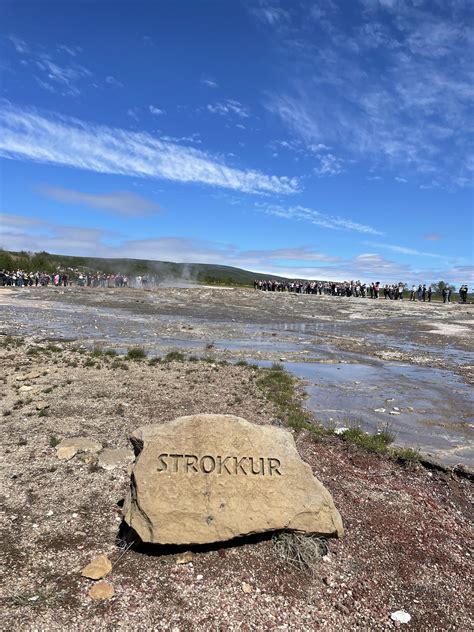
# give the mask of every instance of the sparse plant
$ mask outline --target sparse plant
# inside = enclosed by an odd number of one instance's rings
[[[48,410],[45,408],[44,408],[40,410],[38,414],[39,417],[44,417],[48,416]]]
[[[54,435],[51,435],[49,439],[49,443],[50,447],[54,448],[60,443],[60,439]]]
[[[299,570],[305,571],[314,574],[318,564],[322,557],[328,553],[328,547],[325,539],[291,532],[282,532],[277,534],[272,538],[272,542],[278,556],[283,560]]]
[[[148,365],[150,366],[154,366],[162,362],[160,357],[153,357],[148,361]]]
[[[182,362],[185,360],[185,356],[182,352],[176,351],[171,351],[165,355],[164,360],[166,362],[170,362],[174,361],[178,362]]]
[[[130,360],[140,360],[146,358],[146,353],[143,347],[138,346],[136,347],[132,347],[128,349],[128,352],[126,358]]]

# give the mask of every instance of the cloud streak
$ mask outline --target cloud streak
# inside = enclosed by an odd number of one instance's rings
[[[123,191],[119,191],[107,194],[91,194],[64,188],[44,186],[40,188],[40,193],[51,199],[63,203],[100,210],[127,217],[142,217],[157,213],[161,211],[160,207],[157,203],[146,199],[132,192]]]
[[[349,219],[337,216],[333,216],[299,205],[285,207],[277,204],[259,203],[255,206],[266,214],[286,219],[293,220],[304,221],[315,225],[334,230],[349,230],[359,232],[365,234],[382,235],[382,232],[368,225],[361,224]]]
[[[258,171],[232,168],[216,158],[200,150],[160,140],[149,134],[96,125],[83,121],[55,114],[43,115],[32,109],[20,109],[3,102],[0,106],[0,155],[6,158],[67,166],[96,172],[208,185],[249,193],[291,194],[299,191],[299,182],[293,178],[268,175]]]

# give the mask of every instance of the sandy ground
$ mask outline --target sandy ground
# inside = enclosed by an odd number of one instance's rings
[[[10,340],[4,336],[1,350],[3,449],[2,526],[3,570],[1,630],[171,630],[175,632],[210,630],[389,630],[396,627],[389,614],[402,608],[413,617],[405,629],[438,631],[472,629],[472,549],[471,481],[452,472],[430,471],[416,464],[403,465],[328,436],[316,444],[305,432],[295,435],[299,453],[332,494],[343,519],[346,533],[342,540],[328,542],[329,553],[310,574],[279,558],[271,540],[263,538],[222,546],[196,549],[191,564],[177,565],[175,551],[162,551],[134,545],[127,550],[119,532],[121,522],[120,505],[130,480],[126,464],[108,472],[78,455],[68,461],[57,460],[55,444],[58,440],[79,435],[98,440],[105,447],[127,447],[129,431],[145,423],[166,421],[180,415],[200,412],[237,414],[259,424],[279,423],[278,414],[257,383],[259,372],[251,367],[220,364],[215,348],[206,349],[207,360],[150,364],[148,360],[125,360],[80,350],[80,342],[49,343],[32,337]],[[108,579],[115,589],[114,598],[96,603],[87,595],[93,581],[80,577],[80,569],[100,552],[109,555],[114,567]],[[227,319],[244,317],[229,302],[224,307],[216,297],[213,302]],[[71,293],[78,306],[84,293]],[[196,300],[195,311],[200,314],[204,307]],[[456,309],[456,319],[465,317]]]

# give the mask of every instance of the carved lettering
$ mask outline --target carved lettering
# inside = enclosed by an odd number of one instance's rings
[[[281,464],[279,459],[275,458],[269,458],[268,461],[269,469],[269,473],[271,477],[273,475],[273,471],[274,469],[276,473],[281,476],[281,473],[278,468],[279,468]]]
[[[158,464],[157,471],[161,473],[165,472],[178,473],[182,472],[187,473],[201,473],[207,475],[214,473],[221,475],[226,474],[231,475],[278,476],[282,476],[280,459],[270,457],[254,457],[227,455],[226,456],[206,454],[202,456],[191,454],[175,454],[161,453],[158,458]]]
[[[186,454],[185,457],[186,461],[185,462],[186,472],[189,472],[190,467],[194,472],[198,472],[198,467],[197,469],[196,465],[198,462],[198,457],[194,455],[190,455]]]
[[[252,474],[256,475],[259,474],[263,475],[265,474],[264,467],[264,459],[265,458],[261,457],[257,459],[253,457],[249,457],[251,464],[251,470]],[[255,469],[254,464],[255,460],[259,462],[259,466],[258,470]]]
[[[208,474],[214,471],[216,464],[214,457],[213,457],[209,455],[206,455],[201,458],[200,463],[201,470],[205,473]],[[206,461],[206,459],[208,464],[207,466],[205,465]]]
[[[223,469],[229,474],[233,473],[232,472],[229,468],[228,469],[227,463],[231,458],[229,455],[224,458],[218,455],[217,459],[218,465],[218,473],[221,474]]]
[[[243,474],[247,475],[247,473],[242,464],[243,462],[247,460],[247,457],[241,457],[239,461],[238,457],[234,457],[235,465],[235,474],[239,474],[239,469]]]
[[[170,454],[169,457],[173,459],[174,459],[174,467],[172,471],[176,473],[179,469],[179,459],[184,458],[184,455],[182,454]]]
[[[163,472],[167,470],[168,466],[165,460],[165,458],[169,455],[165,454],[160,454],[158,458],[158,469],[157,467],[158,472]]]

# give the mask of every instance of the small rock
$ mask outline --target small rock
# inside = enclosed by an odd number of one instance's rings
[[[397,416],[401,414],[399,411],[395,410],[391,410],[390,412],[389,410],[389,414],[395,416]]]
[[[36,410],[44,410],[50,407],[50,404],[46,402],[37,402],[36,405]]]
[[[54,515],[54,514],[53,510],[49,510],[46,514],[46,516],[50,517]]]
[[[339,603],[337,605],[336,603],[336,608],[342,613],[346,615],[350,615],[350,611],[348,607],[343,604]]]
[[[88,593],[89,597],[95,600],[104,600],[112,598],[115,594],[114,587],[110,584],[106,582],[98,582],[92,586]]]
[[[186,564],[192,561],[193,557],[193,553],[190,551],[186,551],[188,552],[181,553],[176,556],[176,564]]]
[[[81,575],[88,578],[96,580],[101,579],[110,573],[112,569],[112,564],[108,558],[105,554],[101,554],[92,560],[86,567],[81,570]]]
[[[252,592],[253,589],[251,585],[246,582],[242,582],[242,586],[241,587],[243,592],[247,594]]]
[[[387,412],[385,408],[378,408],[373,410],[375,411],[373,412],[383,413]]]
[[[35,379],[39,377],[40,377],[41,373],[38,371],[31,371],[31,372],[17,376],[16,375],[16,380],[19,381],[23,381]]]
[[[74,457],[77,453],[76,449],[72,447],[59,447],[58,446],[56,456],[61,460],[69,460]]]
[[[201,574],[200,574],[196,576],[196,580],[199,581],[201,581],[203,579],[203,575]]]
[[[400,610],[393,612],[390,616],[392,620],[401,623],[408,623],[411,619],[411,615],[403,610]]]
[[[27,392],[32,391],[34,387],[30,386],[26,386],[24,385],[19,388],[19,392]]]
[[[96,441],[83,437],[73,437],[64,439],[57,445],[57,454],[58,458],[67,460],[73,457],[77,452],[87,452],[98,453],[102,448],[102,444]]]
[[[127,448],[120,448],[118,449],[105,449],[100,453],[98,461],[98,466],[106,470],[112,470],[120,466],[129,464],[133,462],[135,457],[133,451]]]
[[[394,405],[393,410],[395,411],[399,411],[399,407],[395,407]]]

